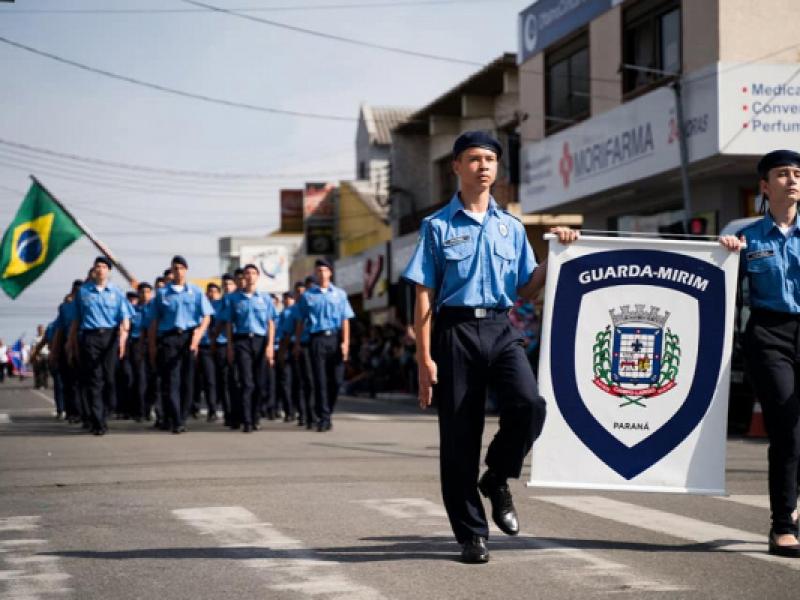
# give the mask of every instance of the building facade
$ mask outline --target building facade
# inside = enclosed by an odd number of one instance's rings
[[[688,219],[693,233],[714,235],[732,219],[755,214],[757,183],[754,167],[760,155],[776,148],[795,148],[800,130],[800,78],[797,71],[798,47],[791,47],[793,21],[784,17],[798,7],[793,0],[703,0],[539,0],[519,15],[520,108],[524,115],[520,129],[522,138],[520,199],[524,214],[554,211],[582,214],[587,230],[681,233]],[[686,215],[682,184],[679,107],[686,141],[691,214]]]

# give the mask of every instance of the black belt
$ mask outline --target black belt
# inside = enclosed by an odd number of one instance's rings
[[[312,339],[320,337],[330,337],[338,334],[340,330],[334,329],[330,329],[328,330],[324,330],[316,332],[310,333],[310,338]]]
[[[89,335],[104,334],[109,332],[113,332],[117,331],[117,328],[99,328],[85,329],[81,331],[85,335]]]
[[[443,306],[438,310],[437,317],[449,320],[465,321],[502,318],[508,316],[509,308],[460,307]]]
[[[193,333],[194,328],[189,328],[185,329],[179,328],[174,328],[160,333],[159,335],[164,337],[169,336],[177,335],[181,335],[185,333]]]
[[[234,340],[252,339],[254,338],[258,339],[259,338],[263,339],[267,336],[253,333],[238,333],[233,335]]]

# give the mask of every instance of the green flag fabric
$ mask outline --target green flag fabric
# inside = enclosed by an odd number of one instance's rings
[[[13,300],[44,272],[63,250],[82,236],[82,231],[71,217],[57,204],[49,193],[39,183],[34,181],[24,199],[16,215],[3,236],[0,246],[0,286]]]

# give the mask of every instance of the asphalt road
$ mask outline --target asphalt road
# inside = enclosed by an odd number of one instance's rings
[[[456,561],[459,548],[452,539],[440,500],[436,418],[404,403],[343,398],[331,433],[310,432],[282,422],[266,422],[264,430],[248,435],[196,420],[186,435],[172,436],[132,422],[112,421],[109,436],[86,436],[78,427],[55,421],[49,393],[31,390],[30,382],[0,384],[0,598],[152,599],[269,599],[570,598],[800,598],[800,561],[767,556],[766,447],[764,441],[733,439],[728,443],[728,499],[677,495],[532,490],[519,481],[512,488],[524,531],[517,539],[492,534],[489,565],[463,565]],[[497,423],[489,420],[486,441]]]

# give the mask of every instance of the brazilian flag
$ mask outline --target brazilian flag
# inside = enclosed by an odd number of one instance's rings
[[[63,250],[82,236],[83,232],[74,220],[38,181],[34,181],[23,201],[16,215],[3,236],[0,246],[0,287],[13,299],[42,274]]]

